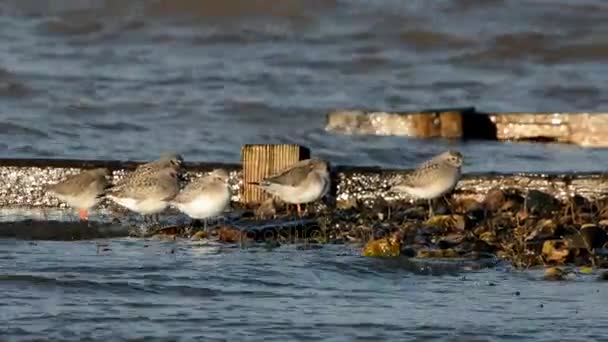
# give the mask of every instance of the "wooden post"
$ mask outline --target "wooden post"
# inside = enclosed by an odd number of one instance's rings
[[[271,196],[255,185],[248,184],[251,182],[257,182],[269,176],[276,174],[285,168],[301,160],[310,158],[310,152],[308,148],[299,145],[291,144],[249,144],[243,146],[241,150],[241,158],[243,170],[243,186],[241,189],[241,199],[244,204],[259,204]]]
[[[418,113],[414,114],[411,114],[414,129],[415,133],[414,136],[424,138],[436,137],[440,135],[439,128],[435,121],[438,117],[434,114],[430,113]]]
[[[453,111],[455,112],[442,112],[439,114],[441,123],[441,137],[446,138],[461,138],[463,134],[462,116],[462,112]]]

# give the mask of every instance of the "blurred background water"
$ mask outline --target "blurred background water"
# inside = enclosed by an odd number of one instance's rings
[[[313,154],[340,164],[409,167],[448,147],[461,148],[468,160],[464,171],[602,171],[608,167],[606,151],[551,144],[480,142],[454,142],[386,137],[333,135],[324,131],[325,114],[333,108],[358,108],[396,110],[472,105],[486,111],[606,111],[608,81],[605,64],[608,57],[608,4],[603,0],[557,1],[459,0],[446,1],[270,0],[157,0],[153,1],[85,0],[0,0],[0,157],[34,157],[149,160],[168,150],[177,150],[193,161],[238,162],[242,143],[296,143],[311,147]]]

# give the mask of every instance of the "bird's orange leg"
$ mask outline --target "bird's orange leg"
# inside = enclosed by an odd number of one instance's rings
[[[88,214],[86,209],[79,209],[79,216],[82,221],[87,221],[88,219]]]
[[[298,203],[297,206],[298,216],[301,217],[302,217],[301,205]]]

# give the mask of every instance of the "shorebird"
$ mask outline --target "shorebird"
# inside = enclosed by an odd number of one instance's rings
[[[204,220],[206,229],[207,219],[221,214],[229,204],[231,194],[228,182],[229,178],[228,172],[222,169],[215,169],[207,175],[192,181],[171,201],[171,205],[173,206],[193,219],[200,220]]]
[[[450,150],[440,154],[421,164],[414,170],[404,175],[395,178],[392,182],[391,192],[408,194],[410,196],[419,199],[427,199],[429,204],[429,217],[433,216],[432,200],[439,197],[443,196],[454,189],[461,176],[461,168],[463,161],[463,155],[459,152]]]
[[[130,176],[134,176],[141,173],[145,173],[157,171],[166,167],[175,167],[179,171],[181,171],[181,168],[184,162],[183,158],[180,154],[174,153],[162,153],[160,158],[154,161],[139,165],[133,172]]]
[[[101,168],[96,168],[98,169],[86,170],[76,175],[71,176],[55,184],[49,185],[46,189],[49,193],[70,206],[79,210],[79,218],[84,221],[88,220],[88,211],[101,201],[100,195],[110,186],[110,182],[105,177],[110,175],[109,169]]]
[[[301,204],[313,202],[321,198],[326,195],[330,187],[329,164],[325,161],[317,159],[306,159],[298,162],[290,166],[278,174],[267,178],[259,182],[253,182],[249,184],[257,185],[269,193],[278,197],[286,203],[297,204],[298,216],[302,216]]]
[[[135,172],[119,184],[107,190],[104,195],[111,200],[120,205],[130,210],[146,216],[160,213],[168,206],[170,201],[179,193],[178,166],[168,166],[163,168],[143,172]]]

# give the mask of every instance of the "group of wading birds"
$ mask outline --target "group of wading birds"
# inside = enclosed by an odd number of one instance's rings
[[[178,154],[165,154],[160,159],[139,166],[115,184],[108,181],[109,170],[104,168],[86,170],[47,187],[48,192],[71,207],[78,209],[81,220],[88,220],[88,212],[105,198],[136,213],[158,220],[158,214],[171,205],[194,220],[206,220],[220,215],[229,207],[231,195],[228,171],[221,169],[216,169],[205,175],[192,180],[180,192],[180,181],[183,170],[183,158]],[[440,197],[452,191],[461,177],[462,155],[458,151],[448,150],[426,161],[413,170],[395,177],[390,183],[390,192],[404,194],[416,199],[426,199],[429,203],[429,217],[433,215],[432,200]],[[330,174],[329,165],[326,161],[318,159],[308,159],[293,164],[279,173],[252,184],[256,185],[285,202],[297,206],[298,216],[302,215],[301,205],[317,201],[327,194],[330,188]]]

